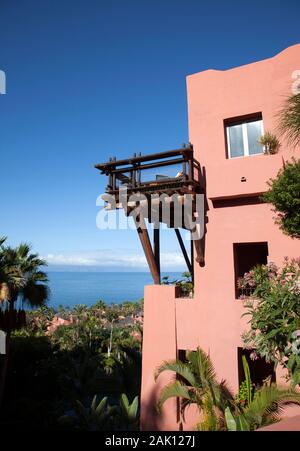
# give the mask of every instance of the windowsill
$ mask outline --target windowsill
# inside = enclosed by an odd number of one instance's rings
[[[279,152],[273,153],[272,154],[263,152],[261,153],[260,153],[248,155],[239,156],[235,157],[231,157],[227,156],[226,159],[227,160],[235,160],[244,158],[253,157],[263,156],[268,157],[273,157],[277,155],[278,155]]]
[[[245,155],[233,157],[228,157],[225,159],[229,160],[233,160],[245,158],[251,157],[264,156],[269,156],[272,154],[266,154],[263,152],[260,153],[248,155]],[[275,155],[277,154],[273,154],[271,155]]]

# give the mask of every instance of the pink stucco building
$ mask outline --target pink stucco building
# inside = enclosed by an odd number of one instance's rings
[[[285,256],[296,257],[300,256],[300,243],[283,234],[274,221],[270,205],[259,202],[259,195],[267,190],[267,180],[276,175],[286,160],[300,156],[300,149],[290,149],[283,140],[277,155],[265,155],[256,140],[266,130],[276,132],[276,115],[286,97],[290,95],[296,70],[300,70],[300,45],[293,45],[270,59],[223,71],[210,70],[187,76],[189,139],[193,146],[195,158],[200,161],[207,201],[205,247],[205,265],[194,264],[194,299],[176,298],[174,286],[145,286],[145,297],[142,384],[141,402],[142,410],[141,422],[143,430],[166,430],[191,429],[196,419],[191,410],[185,422],[179,417],[176,400],[168,400],[160,414],[155,410],[160,388],[172,377],[164,372],[155,383],[153,374],[156,368],[162,361],[180,357],[180,352],[195,349],[198,345],[210,353],[219,379],[225,378],[233,390],[237,391],[239,385],[242,344],[241,334],[247,329],[247,319],[243,318],[243,303],[238,297],[235,279],[255,264],[273,261],[280,265]],[[262,379],[270,369],[262,363],[257,363],[253,376]],[[282,382],[280,368],[276,375],[277,382]]]

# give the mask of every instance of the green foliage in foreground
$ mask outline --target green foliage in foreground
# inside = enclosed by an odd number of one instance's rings
[[[294,238],[300,238],[300,160],[296,161],[295,160],[291,163],[287,163],[284,168],[281,169],[275,179],[271,179],[268,183],[270,190],[262,196],[265,201],[272,204],[277,215],[275,219],[276,222],[280,227],[284,233]]]
[[[286,368],[293,385],[300,384],[300,259],[285,259],[281,268],[270,262],[268,265],[257,265],[238,282],[241,289],[247,289],[251,288],[252,292],[251,296],[245,298],[246,314],[250,319],[250,330],[243,335],[244,345],[249,348],[255,348],[257,354],[262,357],[268,362],[273,362],[275,366],[279,363]]]
[[[197,351],[188,352],[186,364],[178,360],[165,362],[156,370],[156,380],[163,371],[173,371],[177,377],[163,388],[160,394],[158,405],[159,411],[168,399],[175,397],[179,397],[181,401],[181,413],[184,418],[184,412],[189,405],[194,404],[198,407],[200,420],[196,427],[202,431],[229,430],[233,431],[242,430],[254,430],[260,427],[271,424],[279,420],[282,409],[286,404],[300,404],[300,395],[291,389],[287,390],[278,388],[275,384],[263,386],[257,389],[253,397],[251,389],[252,385],[247,361],[243,360],[244,368],[248,390],[248,403],[243,407],[239,404],[227,387],[225,381],[218,382],[215,373],[211,360],[201,349],[197,347]]]
[[[246,391],[246,402],[242,407],[239,403],[238,408],[234,409],[234,410],[227,406],[225,410],[225,420],[227,431],[249,431],[278,422],[280,419],[280,415],[285,405],[292,404],[296,404],[300,405],[300,394],[288,389],[281,389],[276,386],[276,384],[270,384],[266,383],[253,393],[253,385],[251,379],[249,368],[246,358],[243,355],[243,366],[246,379],[245,378],[244,384]]]
[[[198,429],[211,431],[223,429],[224,421],[225,409],[230,406],[234,406],[234,398],[224,381],[218,383],[212,363],[209,356],[199,348],[195,351],[187,352],[186,358],[188,362],[184,363],[178,360],[170,361],[165,361],[161,366],[157,368],[155,375],[156,380],[162,372],[167,371],[175,372],[177,377],[162,389],[158,404],[159,411],[163,404],[170,398],[177,397],[181,398],[181,413],[184,419],[185,409],[194,403],[198,408],[202,418],[198,425]]]
[[[79,413],[80,405],[88,409],[96,392],[98,399],[107,398],[106,408],[118,413],[111,418],[114,430],[120,428],[137,427],[133,424],[122,423],[125,417],[125,410],[127,405],[131,416],[134,406],[130,409],[131,403],[126,404],[125,392],[130,400],[134,400],[140,393],[141,373],[141,349],[142,325],[134,323],[133,317],[141,311],[142,306],[139,302],[108,306],[98,303],[91,307],[81,306],[71,309],[60,309],[59,316],[68,322],[64,325],[60,325],[54,330],[49,329],[56,314],[53,310],[45,307],[27,313],[27,327],[13,333],[11,341],[11,354],[5,402],[0,415],[0,427],[19,427],[31,429],[58,429],[83,428],[82,422],[70,421],[58,421],[71,413],[71,417]]]
[[[139,399],[137,395],[131,403],[130,403],[127,396],[124,393],[120,395],[119,404],[113,405],[108,404],[108,398],[104,397],[98,403],[97,395],[94,396],[91,404],[87,407],[77,400],[75,405],[74,410],[63,416],[59,419],[59,423],[66,428],[94,431],[112,431],[116,430],[129,431],[134,431],[138,430],[139,420],[139,414],[138,410],[139,406]]]

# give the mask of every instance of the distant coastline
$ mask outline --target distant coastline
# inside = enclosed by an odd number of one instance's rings
[[[118,266],[114,267],[110,266],[106,267],[105,266],[79,265],[54,265],[52,264],[47,266],[46,272],[50,273],[57,272],[70,272],[74,273],[81,272],[88,273],[92,272],[101,273],[111,273],[115,274],[122,273],[136,273],[151,274],[147,269],[143,268],[130,267]],[[162,274],[182,274],[186,269],[183,267],[172,271],[163,271]]]
[[[141,271],[137,272],[128,271],[126,272],[78,271],[73,267],[73,271],[70,270],[60,271],[49,270],[48,272],[51,295],[47,305],[56,309],[60,306],[67,307],[73,307],[78,304],[83,304],[88,306],[92,305],[101,300],[108,304],[113,303],[121,303],[127,301],[137,301],[143,297],[144,291],[144,286],[153,283],[150,273]],[[181,272],[169,272],[167,273],[162,273],[162,276],[170,275],[170,280],[181,277]]]

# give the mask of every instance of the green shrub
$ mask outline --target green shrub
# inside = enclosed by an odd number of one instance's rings
[[[284,233],[294,238],[300,238],[300,160],[296,161],[294,159],[292,163],[287,163],[279,172],[276,178],[269,181],[268,184],[270,188],[268,192],[263,195],[263,200],[273,205],[277,214],[276,221]]]
[[[290,259],[286,258],[280,270],[272,261],[267,265],[258,265],[245,275],[242,281],[243,285],[252,289],[252,295],[246,299],[246,315],[250,315],[250,331],[243,335],[245,347],[254,348],[259,355],[275,365],[279,363],[286,367],[294,385],[300,384],[300,268],[300,259]]]

